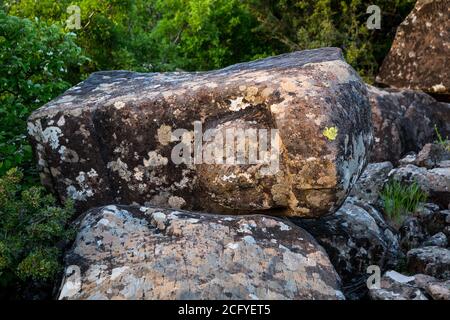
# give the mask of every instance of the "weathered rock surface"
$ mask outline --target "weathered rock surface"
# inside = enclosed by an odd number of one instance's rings
[[[395,271],[390,270],[392,271],[388,271],[382,276],[379,287],[371,287],[369,291],[369,295],[372,300],[428,300],[427,296],[424,293],[420,288],[415,285],[415,276],[406,276]]]
[[[423,247],[410,250],[407,254],[407,267],[409,272],[414,273],[421,273],[429,275],[437,278],[446,280],[450,279],[450,250],[448,249],[435,246],[429,246],[427,247]]]
[[[417,217],[413,216],[409,216],[403,221],[399,230],[400,236],[400,245],[403,250],[408,251],[415,248],[420,247],[427,237],[427,233],[423,226],[422,221]]]
[[[450,225],[450,210],[440,210],[438,205],[431,203],[421,203],[415,211],[412,216],[408,216],[403,222],[399,230],[400,232],[400,244],[402,249],[406,251],[423,246],[435,246],[446,247],[448,243],[446,238],[448,237],[445,233],[446,228]]]
[[[343,282],[344,294],[351,299],[359,299],[367,293],[366,281],[368,276],[367,267],[371,265],[377,265],[383,270],[387,270],[396,266],[401,255],[398,239],[385,222],[381,214],[373,207],[362,201],[349,197],[344,204],[334,215],[317,219],[292,219],[293,222],[310,232],[320,244],[324,247]]]
[[[389,53],[382,64],[377,81],[386,85],[397,88],[419,89],[428,92],[450,96],[450,79],[448,75],[450,68],[450,0],[418,0],[413,10],[398,28],[393,44]]]
[[[370,110],[366,87],[355,71],[345,62],[338,48],[323,48],[315,50],[302,51],[236,65],[218,71],[191,73],[155,73],[145,74],[121,71],[95,73],[88,79],[33,113],[29,119],[29,134],[37,157],[43,183],[56,191],[62,201],[71,196],[80,210],[108,203],[145,203],[174,208],[192,209],[222,213],[235,213],[241,210],[270,213],[273,208],[277,214],[299,216],[317,216],[333,213],[341,204],[366,164],[368,150],[372,141]],[[234,164],[197,164],[192,162],[192,150],[200,146],[191,144],[195,121],[200,121],[205,135],[208,129],[278,129],[280,143],[279,168],[274,175],[264,163],[238,165]],[[176,146],[189,151],[178,165],[174,163],[173,156],[179,157]],[[202,147],[212,146],[207,140]],[[183,134],[176,129],[187,129]]]
[[[440,232],[428,238],[423,244],[425,246],[430,246],[447,247],[448,243],[448,241],[447,236],[442,232]]]
[[[66,273],[59,295],[59,299],[342,299],[338,277],[325,252],[307,232],[289,222],[262,215],[240,216],[230,216],[203,214],[144,207],[110,206],[89,210],[81,222],[78,235],[73,248],[66,256]]]
[[[440,205],[444,208],[448,207],[450,203],[450,168],[439,168],[427,169],[422,167],[418,167],[414,165],[407,165],[395,169],[391,172],[390,177],[401,182],[406,184],[416,182],[423,191],[427,193],[433,202]]]
[[[420,152],[419,152],[415,161],[416,165],[421,167],[425,167],[429,169],[437,167],[445,168],[446,167],[450,167],[450,150],[446,149],[446,148],[439,144],[433,143],[429,143],[424,146]]]
[[[370,205],[379,205],[380,193],[388,179],[389,174],[393,168],[392,162],[385,161],[387,162],[375,163],[369,163],[357,181],[355,185],[350,194],[350,196],[358,199]]]
[[[450,281],[442,281],[430,276],[422,274],[417,274],[413,276],[407,276],[391,270],[385,273],[381,279],[380,286],[379,288],[374,287],[370,288],[370,297],[374,300],[428,300],[429,298],[435,300],[450,300]]]
[[[391,161],[395,164],[408,152],[413,151],[417,153],[428,143],[432,142],[436,139],[435,124],[443,137],[450,136],[450,104],[436,101],[434,98],[422,92],[406,90],[381,89],[368,85],[368,89],[372,108],[372,119],[374,128],[375,142],[374,148],[369,161],[373,162]]]

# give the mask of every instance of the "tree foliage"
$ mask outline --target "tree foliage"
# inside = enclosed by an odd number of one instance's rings
[[[41,187],[22,188],[20,183],[24,175],[16,169],[10,169],[0,180],[0,287],[6,287],[18,281],[46,281],[53,280],[60,268],[60,257],[61,251],[57,245],[63,241],[70,239],[73,235],[73,230],[65,227],[73,213],[73,205],[69,200],[64,207],[58,207],[53,196],[46,194]]]
[[[80,65],[84,62],[84,58],[81,54],[81,50],[75,43],[75,35],[61,31],[57,25],[49,26],[38,20],[32,21],[7,15],[0,10],[0,121],[2,125],[0,129],[0,176],[13,167],[20,165],[25,166],[27,170],[31,170],[31,149],[26,140],[26,119],[33,110],[41,106],[70,87],[72,69],[78,70]]]

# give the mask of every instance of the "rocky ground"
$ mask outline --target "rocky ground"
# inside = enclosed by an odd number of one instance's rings
[[[35,112],[29,119],[29,133],[41,173],[42,182],[63,201],[72,197],[78,210],[76,241],[66,255],[65,275],[58,294],[58,299],[305,299],[450,300],[450,149],[447,137],[450,133],[450,105],[440,99],[448,96],[448,21],[435,11],[449,1],[418,1],[416,7],[399,29],[396,39],[378,80],[390,89],[367,85],[343,59],[339,49],[327,48],[297,52],[229,67],[222,70],[198,73],[141,74],[121,71],[99,72]],[[173,151],[179,141],[195,149],[195,121],[200,122],[202,135],[208,129],[279,129],[279,146],[276,170],[272,172],[267,163],[206,163],[188,159],[173,163]],[[387,206],[406,199],[386,198],[383,192],[395,180],[402,186],[417,186],[421,198],[398,216],[393,216]],[[414,50],[403,44],[410,33],[418,40]],[[442,32],[427,32],[436,24]],[[435,57],[423,63],[424,55]]]

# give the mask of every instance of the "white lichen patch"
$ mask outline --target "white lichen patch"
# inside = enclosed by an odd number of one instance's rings
[[[118,110],[122,109],[125,105],[125,103],[121,101],[118,101],[114,103],[114,107]]]
[[[172,134],[172,130],[171,126],[163,125],[157,130],[157,136],[158,140],[161,145],[168,145],[171,141]]]
[[[130,181],[130,178],[132,174],[128,169],[128,165],[125,163],[119,158],[115,161],[112,161],[107,164],[107,168],[113,171],[118,173],[119,177],[126,181]]]
[[[229,110],[233,111],[237,111],[242,110],[250,106],[250,104],[245,102],[243,102],[244,97],[238,97],[234,99],[229,100],[231,101],[230,102]]]
[[[55,127],[51,126],[53,127],[47,127],[42,133],[42,141],[45,143],[49,144],[50,146],[53,150],[57,150],[59,147],[59,138],[63,135],[61,130],[59,127]]]
[[[283,222],[279,222],[279,226],[281,231],[287,231],[291,230],[291,227],[290,227],[284,223]]]
[[[186,204],[186,202],[183,198],[176,196],[172,196],[168,198],[168,203],[171,208],[180,209]]]
[[[148,152],[148,159],[143,158],[143,163],[145,167],[157,167],[167,165],[168,161],[168,159],[159,154],[157,151],[152,151]]]
[[[432,87],[433,92],[437,93],[441,92],[445,92],[447,90],[445,86],[441,83],[439,84],[437,84]]]

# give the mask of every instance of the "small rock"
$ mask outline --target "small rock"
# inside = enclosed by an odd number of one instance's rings
[[[424,146],[417,156],[416,165],[420,167],[425,167],[431,169],[437,167],[442,163],[446,161],[450,160],[450,151],[444,148],[442,145],[434,143],[429,143]]]
[[[414,165],[416,164],[417,154],[413,152],[410,152],[401,159],[399,161],[399,166],[405,166],[410,164]]]
[[[166,227],[165,224],[167,220],[166,216],[164,213],[157,211],[152,214],[152,219],[151,221],[154,226],[161,230],[165,230]]]
[[[424,290],[435,300],[450,300],[450,281],[441,281],[433,277],[426,275],[422,274],[418,274],[414,276],[415,280],[415,285],[420,288]]]
[[[416,287],[414,282],[416,278],[406,276],[399,273],[395,271],[387,271],[382,277],[380,281],[380,287],[371,287],[369,290],[369,295],[372,300],[428,300],[424,293],[420,288]]]
[[[399,231],[400,235],[400,244],[402,249],[406,251],[419,247],[426,238],[426,234],[422,225],[418,218],[412,216],[408,216],[403,222],[401,227]]]
[[[434,246],[443,247],[445,248],[448,244],[447,236],[442,232],[440,232],[427,239],[424,243],[423,241],[423,246]]]
[[[410,250],[407,254],[407,265],[408,271],[414,274],[421,273],[435,277],[439,279],[450,279],[450,250],[448,249],[435,246],[429,246],[427,247],[423,247]]]

